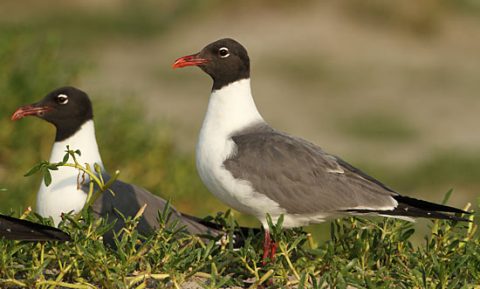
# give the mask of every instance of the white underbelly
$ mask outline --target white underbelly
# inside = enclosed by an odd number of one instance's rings
[[[266,196],[255,191],[250,182],[246,180],[235,179],[231,173],[224,167],[223,162],[229,156],[231,151],[235,149],[233,141],[225,141],[226,146],[219,150],[212,150],[212,146],[201,146],[197,147],[197,169],[201,179],[209,190],[212,193],[223,202],[229,206],[243,213],[252,215],[256,217],[264,224],[267,212],[275,219],[287,211],[279,207],[279,204]]]
[[[62,213],[67,213],[71,211],[78,212],[82,209],[86,201],[87,195],[83,190],[77,188],[76,177],[66,177],[68,178],[58,179],[47,188],[43,182],[37,195],[37,204],[36,209],[39,214],[44,217],[52,217],[56,226],[60,222]]]

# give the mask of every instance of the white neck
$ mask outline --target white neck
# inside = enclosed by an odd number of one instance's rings
[[[206,115],[202,126],[202,130],[208,129],[218,135],[228,135],[235,131],[239,130],[257,122],[262,122],[264,121],[257,109],[251,93],[250,79],[243,79],[232,83],[220,89],[212,91],[210,98]]]
[[[43,181],[37,195],[37,212],[44,217],[52,217],[57,225],[61,219],[61,214],[73,211],[77,212],[82,209],[85,203],[87,195],[78,185],[78,170],[70,167],[59,167],[59,169],[51,171],[52,183],[47,187]],[[82,165],[89,164],[92,169],[95,162],[103,169],[103,165],[98,148],[95,135],[93,119],[83,124],[77,132],[69,138],[62,141],[55,142],[53,146],[50,158],[50,162],[54,163],[62,161],[65,154],[67,144],[71,150],[80,150],[81,156],[76,155],[78,162]],[[70,158],[68,162],[73,162]]]
[[[94,125],[93,120],[88,120],[90,121],[85,122],[75,134],[68,138],[62,141],[55,142],[53,146],[49,162],[61,162],[65,154],[65,152],[68,145],[71,150],[80,150],[81,154],[80,156],[76,155],[78,162],[83,165],[87,163],[92,166],[95,163],[99,164],[103,170],[103,165],[96,140]]]
[[[236,153],[237,147],[232,138],[232,134],[257,123],[264,122],[255,105],[251,92],[249,79],[243,79],[230,84],[218,90],[213,91],[210,98],[206,115],[200,133],[196,151],[196,164],[199,175],[203,182],[210,191],[226,204],[242,212],[264,218],[264,208],[269,208],[271,212],[282,212],[277,204],[266,197],[255,192],[249,182],[235,179],[229,171],[224,167],[224,161]]]

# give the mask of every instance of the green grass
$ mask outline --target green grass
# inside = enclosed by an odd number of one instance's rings
[[[164,288],[169,285],[179,289],[188,282],[200,283],[205,288],[223,288],[231,286],[255,288],[262,283],[271,287],[324,288],[327,284],[333,288],[345,288],[349,285],[359,288],[472,288],[480,282],[480,241],[474,234],[477,227],[472,224],[435,221],[431,224],[431,231],[421,246],[417,247],[408,241],[414,230],[412,223],[389,219],[377,221],[350,218],[332,222],[329,240],[316,247],[311,245],[309,235],[299,230],[281,230],[279,226],[272,226],[273,236],[279,247],[274,262],[261,266],[261,235],[248,234],[245,245],[234,250],[231,243],[216,244],[214,240],[203,239],[185,234],[178,227],[161,225],[153,236],[146,238],[139,236],[135,230],[136,220],[130,219],[122,235],[118,237],[115,250],[103,245],[101,235],[108,225],[100,221],[95,221],[87,209],[78,220],[72,216],[66,216],[60,227],[71,234],[73,241],[65,243],[31,243],[0,240],[0,287],[5,288],[122,288]],[[230,214],[217,217],[229,232],[234,224]],[[49,220],[30,215],[28,219],[49,224]],[[168,219],[168,212],[159,212],[160,221]]]
[[[94,172],[75,161],[76,152],[70,151],[61,163],[52,164],[42,161],[27,174],[41,172],[47,186],[51,179],[49,171],[59,166],[72,166],[89,175],[96,186],[90,186],[85,209],[76,215],[66,214],[58,227],[71,234],[72,240],[66,243],[34,243],[0,240],[0,287],[5,288],[162,288],[166,286],[181,288],[185,285],[194,283],[206,288],[222,288],[234,286],[254,288],[261,286],[289,288],[345,288],[349,285],[360,288],[469,288],[480,281],[480,244],[477,231],[478,226],[473,223],[474,215],[470,216],[471,222],[433,221],[423,246],[415,246],[408,240],[414,233],[413,223],[390,219],[371,220],[352,218],[334,221],[331,225],[329,239],[318,247],[311,236],[300,229],[282,230],[282,218],[275,224],[270,223],[270,231],[278,246],[278,253],[266,265],[262,265],[262,233],[254,234],[251,230],[244,238],[244,244],[235,249],[231,236],[238,225],[229,212],[215,217],[214,221],[222,225],[227,238],[220,242],[211,238],[188,235],[174,221],[167,224],[170,214],[168,207],[158,214],[159,227],[152,236],[140,236],[136,230],[141,211],[136,216],[126,218],[124,229],[115,236],[115,248],[105,246],[102,241],[102,234],[113,227],[102,219],[94,220],[90,206],[101,193],[108,193],[108,184],[118,178],[118,173],[107,183],[96,177]],[[22,216],[39,223],[53,225],[52,219],[46,219],[26,211]]]

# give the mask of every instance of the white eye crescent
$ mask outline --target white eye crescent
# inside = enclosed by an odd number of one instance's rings
[[[229,50],[228,48],[224,47],[223,47],[219,49],[218,52],[218,53],[221,58],[225,58],[229,56],[230,55]]]
[[[56,98],[56,99],[58,103],[63,105],[68,103],[68,96],[64,94],[59,94]]]

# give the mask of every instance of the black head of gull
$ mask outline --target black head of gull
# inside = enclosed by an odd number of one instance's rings
[[[41,101],[18,108],[12,116],[12,120],[18,120],[27,116],[36,116],[55,125],[57,133],[50,158],[51,163],[61,162],[65,153],[66,145],[81,151],[81,155],[76,158],[80,164],[88,163],[92,167],[95,162],[103,167],[96,139],[93,122],[93,111],[91,102],[88,95],[81,90],[73,87],[62,87],[47,94]],[[108,244],[113,244],[113,232],[120,232],[124,225],[124,217],[134,217],[143,205],[147,205],[136,229],[143,235],[151,234],[153,230],[159,227],[158,212],[163,212],[167,204],[167,201],[136,185],[116,180],[110,188],[116,195],[106,192],[93,205],[93,210],[97,217],[105,217],[110,222],[115,222],[113,230],[106,233],[104,239]],[[61,214],[82,209],[85,203],[88,184],[78,187],[78,171],[68,167],[61,167],[57,170],[51,171],[52,183],[48,187],[42,182],[37,195],[37,212],[44,217],[52,217],[57,224],[61,221]],[[223,234],[222,228],[218,225],[180,212],[171,207],[172,213],[169,222],[176,222],[190,234],[219,236]],[[241,235],[248,229],[242,228],[237,236],[237,241],[241,242]],[[103,179],[107,183],[110,177],[107,173],[103,171]]]
[[[51,123],[56,127],[56,136],[55,141],[61,141],[68,138],[77,132],[84,123],[93,119],[93,112],[90,100],[86,93],[74,87],[69,86],[56,89],[48,94],[39,102],[21,107],[12,115],[12,120],[18,120],[26,116],[34,115]]]
[[[198,66],[213,78],[214,82],[206,115],[200,132],[196,156],[197,169],[202,180],[210,191],[228,205],[244,213],[253,215],[259,219],[265,230],[263,258],[274,258],[275,246],[270,239],[266,215],[269,214],[274,222],[283,214],[285,227],[294,227],[321,222],[327,219],[345,215],[378,215],[409,219],[420,217],[466,221],[452,213],[469,213],[456,208],[428,202],[400,195],[387,186],[336,156],[327,153],[318,146],[300,138],[294,137],[270,127],[259,114],[251,95],[248,54],[243,46],[231,39],[221,39],[206,46],[199,53],[182,57],[176,60],[172,67]]]
[[[241,44],[234,40],[229,38],[224,38],[208,45],[198,53],[177,59],[173,65],[174,68],[179,68],[187,66],[198,66],[214,80],[213,86],[213,90],[219,89],[233,82],[243,79],[248,79],[250,76],[250,60],[246,49]]]

